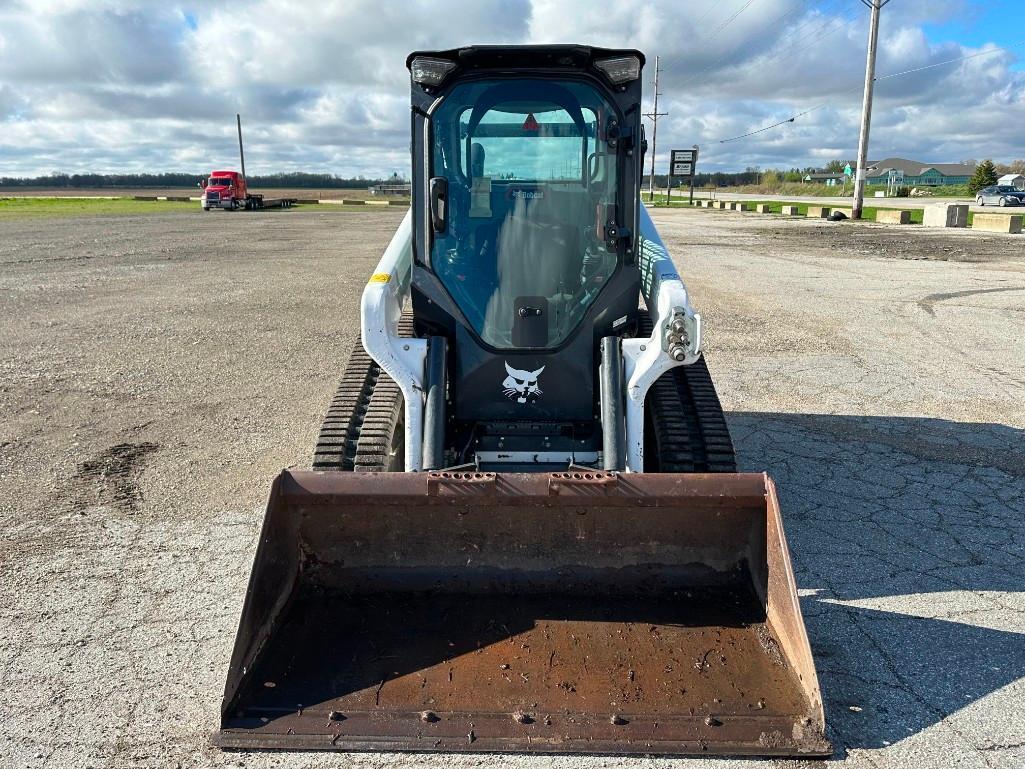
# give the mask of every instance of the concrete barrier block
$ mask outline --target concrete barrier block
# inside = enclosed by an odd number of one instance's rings
[[[923,221],[924,226],[962,228],[967,227],[969,207],[967,204],[960,204],[948,205],[941,204],[925,207]]]
[[[360,199],[350,199],[346,198],[341,201],[343,205],[365,205],[367,201]]]
[[[719,210],[724,210],[728,209],[732,202],[726,201],[716,201],[716,208],[721,209]]]
[[[808,206],[807,215],[810,218],[828,218],[831,212],[831,208],[823,206]]]
[[[706,208],[712,208],[716,207],[716,202],[718,201],[712,200],[703,201]]]
[[[1013,215],[981,213],[974,213],[972,229],[992,232],[1018,234],[1022,232],[1025,215]]]
[[[764,214],[771,213],[771,206],[768,204],[756,204],[756,212]]]
[[[321,199],[316,198],[297,198],[295,203],[302,204],[319,204]]]
[[[147,196],[137,195],[132,198],[138,201],[157,201],[159,197],[155,196]]]
[[[785,205],[781,207],[781,214],[785,216],[799,216],[799,207],[794,205]]]
[[[905,225],[910,224],[911,214],[910,210],[879,208],[876,212],[876,223],[891,224]]]

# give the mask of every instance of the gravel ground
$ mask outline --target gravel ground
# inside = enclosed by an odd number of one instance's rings
[[[225,754],[208,747],[270,479],[283,466],[307,463],[321,416],[357,331],[359,293],[401,213],[299,210],[257,216],[181,215],[4,221],[0,233],[0,673],[5,691],[0,704],[0,767],[333,766],[676,767],[688,761],[604,758],[397,755]],[[1025,762],[1025,357],[1025,262],[1019,238],[820,222],[680,210],[654,213],[704,315],[708,355],[745,469],[770,471],[778,485],[837,757],[850,767],[1015,766]],[[704,760],[700,767],[768,764]]]

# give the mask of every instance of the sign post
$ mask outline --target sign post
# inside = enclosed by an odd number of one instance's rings
[[[690,202],[693,206],[694,196],[694,180],[699,150],[698,145],[694,145],[690,150],[672,150],[671,154],[667,196],[667,205],[671,200],[671,192],[674,178],[685,180],[689,181],[690,193]]]

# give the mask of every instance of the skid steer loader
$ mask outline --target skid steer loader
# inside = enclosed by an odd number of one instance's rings
[[[320,434],[311,470],[282,472],[273,484],[228,675],[216,745],[234,749],[301,749],[580,752],[829,756],[823,710],[773,485],[764,474],[737,474],[727,425],[700,351],[702,323],[639,196],[642,155],[641,52],[574,46],[464,48],[411,54],[413,202],[361,297],[361,334]]]

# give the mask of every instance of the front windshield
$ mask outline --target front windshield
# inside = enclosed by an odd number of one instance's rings
[[[606,128],[615,118],[615,111],[595,87],[582,82],[561,82],[522,78],[464,83],[456,86],[431,116],[433,176],[446,177],[449,187],[446,231],[435,234],[431,253],[432,267],[477,334],[488,344],[500,348],[551,348],[568,338],[617,266],[617,254],[605,248],[604,225],[616,213],[616,150],[605,141]]]
[[[208,186],[230,186],[231,182],[231,177],[211,177],[208,182]]]

